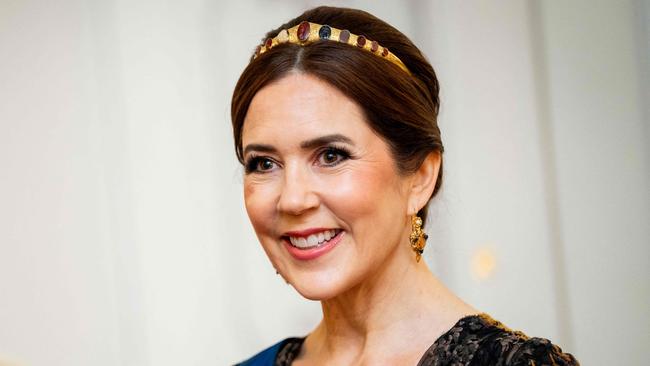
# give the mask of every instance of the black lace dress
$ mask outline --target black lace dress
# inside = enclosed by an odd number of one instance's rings
[[[506,327],[486,314],[463,317],[448,331],[439,337],[424,354],[417,366],[474,366],[483,365],[514,366],[536,366],[540,365],[559,366],[579,365],[578,361],[569,353],[563,353],[561,349],[545,338],[530,338],[521,332],[511,330]],[[304,338],[289,338],[279,344],[274,366],[290,366],[295,357],[299,354]]]

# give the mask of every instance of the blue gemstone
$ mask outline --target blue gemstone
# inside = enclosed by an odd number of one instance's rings
[[[320,27],[319,32],[319,38],[323,40],[326,40],[330,38],[331,34],[331,30],[330,26],[326,25],[324,25]]]

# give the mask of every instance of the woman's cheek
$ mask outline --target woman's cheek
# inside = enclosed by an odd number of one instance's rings
[[[269,209],[272,205],[270,201],[271,197],[265,192],[269,190],[267,186],[258,182],[253,181],[244,183],[244,199],[247,212],[255,230],[258,235],[263,234],[264,231],[268,231],[268,228],[265,229],[265,222],[271,222],[273,213]]]
[[[248,197],[250,197],[255,194],[256,189],[253,183],[245,183],[244,186],[244,194],[245,200],[248,200]]]
[[[384,195],[389,192],[389,188],[394,182],[394,176],[383,172],[384,169],[361,169],[350,169],[335,175],[325,177],[322,181],[323,189],[326,193],[328,205],[333,205],[352,215],[359,215],[369,211],[374,211]]]

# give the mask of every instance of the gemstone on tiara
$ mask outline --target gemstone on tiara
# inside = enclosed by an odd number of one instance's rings
[[[371,44],[371,51],[374,52],[372,53],[377,52],[379,46],[377,41],[372,41]]]
[[[304,22],[301,22],[297,30],[297,35],[299,40],[303,42],[308,40],[310,32],[310,23],[306,21],[302,21]]]
[[[339,37],[339,41],[344,43],[348,43],[350,36],[350,32],[347,30],[342,30],[340,33]]]
[[[331,27],[327,25],[322,25],[324,26],[321,26],[318,33],[319,33],[319,38],[322,40],[326,40],[330,38],[331,34]]]
[[[363,48],[365,46],[366,42],[366,38],[362,35],[361,35],[357,37],[357,40],[356,45],[359,47]]]
[[[388,56],[389,51],[388,48],[384,47],[382,52],[381,56],[385,57]]]
[[[272,39],[270,38],[268,38],[265,42],[264,46],[268,49],[269,48],[272,46]]]

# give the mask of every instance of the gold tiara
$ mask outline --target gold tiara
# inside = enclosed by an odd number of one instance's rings
[[[385,47],[379,45],[377,41],[368,40],[365,36],[352,34],[347,30],[342,30],[325,25],[303,21],[300,24],[288,29],[283,29],[273,38],[269,38],[261,45],[257,47],[253,59],[268,51],[279,44],[288,43],[301,45],[305,45],[322,40],[327,40],[352,45],[385,59],[393,63],[409,74],[411,74],[402,61]]]

